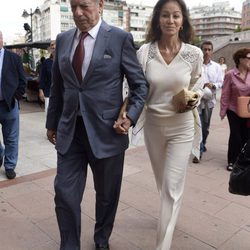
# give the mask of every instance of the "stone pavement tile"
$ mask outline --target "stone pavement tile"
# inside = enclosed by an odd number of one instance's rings
[[[188,206],[200,211],[206,213],[210,215],[213,215],[218,212],[222,210],[231,203],[231,202],[225,199],[212,195],[197,188],[190,187],[186,187],[184,195],[183,204],[188,204]]]
[[[206,176],[213,179],[222,181],[222,179],[224,183],[228,183],[229,179],[229,176],[230,172],[226,170],[226,168],[224,165],[223,167],[219,166],[210,173],[209,172]]]
[[[150,161],[145,146],[140,146],[140,147],[128,149],[125,156],[125,164],[130,165],[135,167],[135,161],[136,163],[136,167],[142,170],[149,169],[151,169]]]
[[[15,213],[2,217],[1,216],[0,231],[0,244],[1,244],[0,248],[6,250],[19,250],[36,249],[35,246],[43,244],[51,240],[48,235],[40,230],[36,225],[23,215],[19,213]]]
[[[137,164],[130,165],[126,163],[124,164],[123,177],[129,176],[134,174],[139,173],[142,171],[140,167],[137,167]]]
[[[131,183],[124,178],[123,177],[121,191],[124,191],[128,189],[136,188],[137,185],[133,183]]]
[[[0,198],[0,219],[1,221],[1,217],[10,216],[12,216],[10,215],[18,212],[16,209],[17,208],[15,208],[5,200],[2,198]]]
[[[17,175],[17,177],[31,174],[43,171],[50,169],[48,166],[42,163],[41,162],[40,160],[36,160],[28,157],[21,157],[23,158],[18,161],[18,164],[15,170]]]
[[[186,186],[191,187],[198,188],[203,191],[207,191],[207,192],[213,189],[218,186],[222,183],[223,183],[223,180],[217,180],[210,178],[206,176],[201,176],[194,173],[188,171],[187,173],[186,180]]]
[[[114,232],[132,244],[143,250],[151,250],[155,249],[156,233],[157,223],[157,219],[153,218],[153,217],[146,214],[142,211],[133,208],[129,208],[121,212],[118,212],[115,224]]]
[[[47,241],[49,242],[45,242],[39,245],[32,246],[25,249],[26,250],[35,250],[33,249],[38,250],[59,250],[59,244],[58,244],[53,241]],[[16,248],[15,250],[17,250]]]
[[[227,241],[216,249],[219,250],[249,250],[250,248],[250,232],[244,231],[245,230],[240,230]]]
[[[147,190],[138,186],[137,187],[130,189],[125,190],[121,192],[121,194],[120,201],[131,207],[132,207],[142,212],[155,218],[158,218],[159,212],[159,207],[160,203],[159,196],[157,193],[150,191]]]
[[[53,145],[45,138],[43,137],[41,138],[39,137],[40,135],[34,132],[34,138],[30,138],[30,139],[23,138],[23,141],[28,142],[24,145],[19,145],[20,155],[25,154],[26,157],[31,158],[35,160],[43,160],[43,157],[48,157],[50,154],[56,161],[56,150],[55,150]]]
[[[177,229],[184,232],[197,239],[215,248],[217,248],[234,235],[238,231],[238,227],[231,224],[230,221],[227,222],[205,213],[201,212],[189,207],[188,205],[183,204],[178,220],[177,225]]]
[[[121,236],[116,235],[116,233],[114,232],[111,238],[110,243],[110,248],[116,250],[141,250],[141,248],[139,248],[139,247],[135,245],[131,242],[129,240],[125,239]]]
[[[50,193],[54,195],[54,184],[55,174],[52,175],[45,178],[41,178],[36,180],[34,180],[31,182],[39,186],[41,189],[49,191]]]
[[[231,203],[223,209],[214,215],[218,218],[225,221],[229,222],[233,225],[241,227],[243,227],[250,224],[250,208],[247,208],[241,205],[235,203]]]
[[[246,196],[236,195],[229,193],[228,188],[228,182],[226,182],[222,184],[218,186],[217,186],[209,192],[209,193],[218,197],[221,197],[230,201],[241,205],[246,207],[250,208],[250,199]]]
[[[48,235],[49,235],[50,240],[58,244],[60,243],[60,237],[55,212],[54,212],[53,216],[50,217],[46,219],[41,220],[36,223],[37,226],[40,230]]]
[[[86,188],[90,188],[94,189],[94,185],[92,172],[89,167],[87,175]]]
[[[123,179],[127,182],[131,183],[146,189],[152,192],[154,192],[158,193],[155,180],[153,173],[151,173],[148,171],[140,171],[140,172],[126,177]]]
[[[217,170],[221,168],[217,166],[216,167],[213,163],[214,166],[211,166],[211,163],[206,161],[207,162],[203,161],[201,161],[203,162],[198,164],[190,163],[190,164],[188,168],[188,172],[196,174],[202,176],[208,176]]]
[[[54,199],[53,195],[46,191],[42,190],[37,190],[39,191],[29,192],[31,193],[21,195],[7,199],[5,200],[8,202],[19,211],[23,214],[24,217],[28,218],[34,222],[38,222],[39,221],[50,217],[54,215],[54,208],[53,199]]]
[[[11,185],[0,189],[0,197],[2,197],[7,200],[10,199],[21,196],[26,194],[29,195],[30,193],[40,191],[41,189],[39,186],[31,182],[25,182],[15,185]],[[10,184],[11,184],[12,181],[6,181]],[[17,177],[13,182],[19,179]]]
[[[174,237],[172,242],[171,249],[172,250],[214,250],[215,248],[203,242],[198,239],[196,239],[193,237],[185,233],[183,233],[177,237]]]

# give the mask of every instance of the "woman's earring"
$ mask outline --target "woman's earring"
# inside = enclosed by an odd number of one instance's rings
[[[181,26],[180,29],[181,32],[183,30],[183,26]]]

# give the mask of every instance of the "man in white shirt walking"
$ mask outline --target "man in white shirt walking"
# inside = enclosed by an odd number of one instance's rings
[[[212,42],[208,41],[204,41],[201,46],[203,52],[204,58],[203,66],[204,84],[204,94],[199,105],[198,110],[200,115],[202,130],[202,141],[200,147],[200,159],[203,152],[206,152],[206,143],[209,132],[210,123],[213,109],[216,103],[216,91],[222,87],[223,81],[223,73],[221,68],[219,64],[211,60],[213,52],[213,46]],[[196,157],[193,158],[193,163],[199,163],[201,160]]]

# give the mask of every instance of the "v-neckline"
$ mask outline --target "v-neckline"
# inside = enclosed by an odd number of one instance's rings
[[[156,48],[158,55],[160,59],[167,67],[171,66],[171,65],[176,59],[179,55],[182,50],[183,46],[183,42],[181,42],[181,44],[180,48],[178,52],[173,58],[170,62],[171,63],[167,63],[161,53],[159,48],[159,44],[157,41],[156,46]]]

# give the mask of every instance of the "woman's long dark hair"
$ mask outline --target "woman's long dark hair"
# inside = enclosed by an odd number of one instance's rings
[[[163,6],[167,3],[172,1],[178,3],[181,9],[183,18],[183,27],[184,28],[179,31],[179,36],[180,40],[186,43],[188,43],[192,41],[194,35],[194,31],[189,18],[189,13],[186,6],[185,2],[182,0],[159,0],[156,4],[154,8],[151,20],[146,37],[146,42],[152,42],[159,41],[161,37],[162,34],[159,23],[160,15]]]

